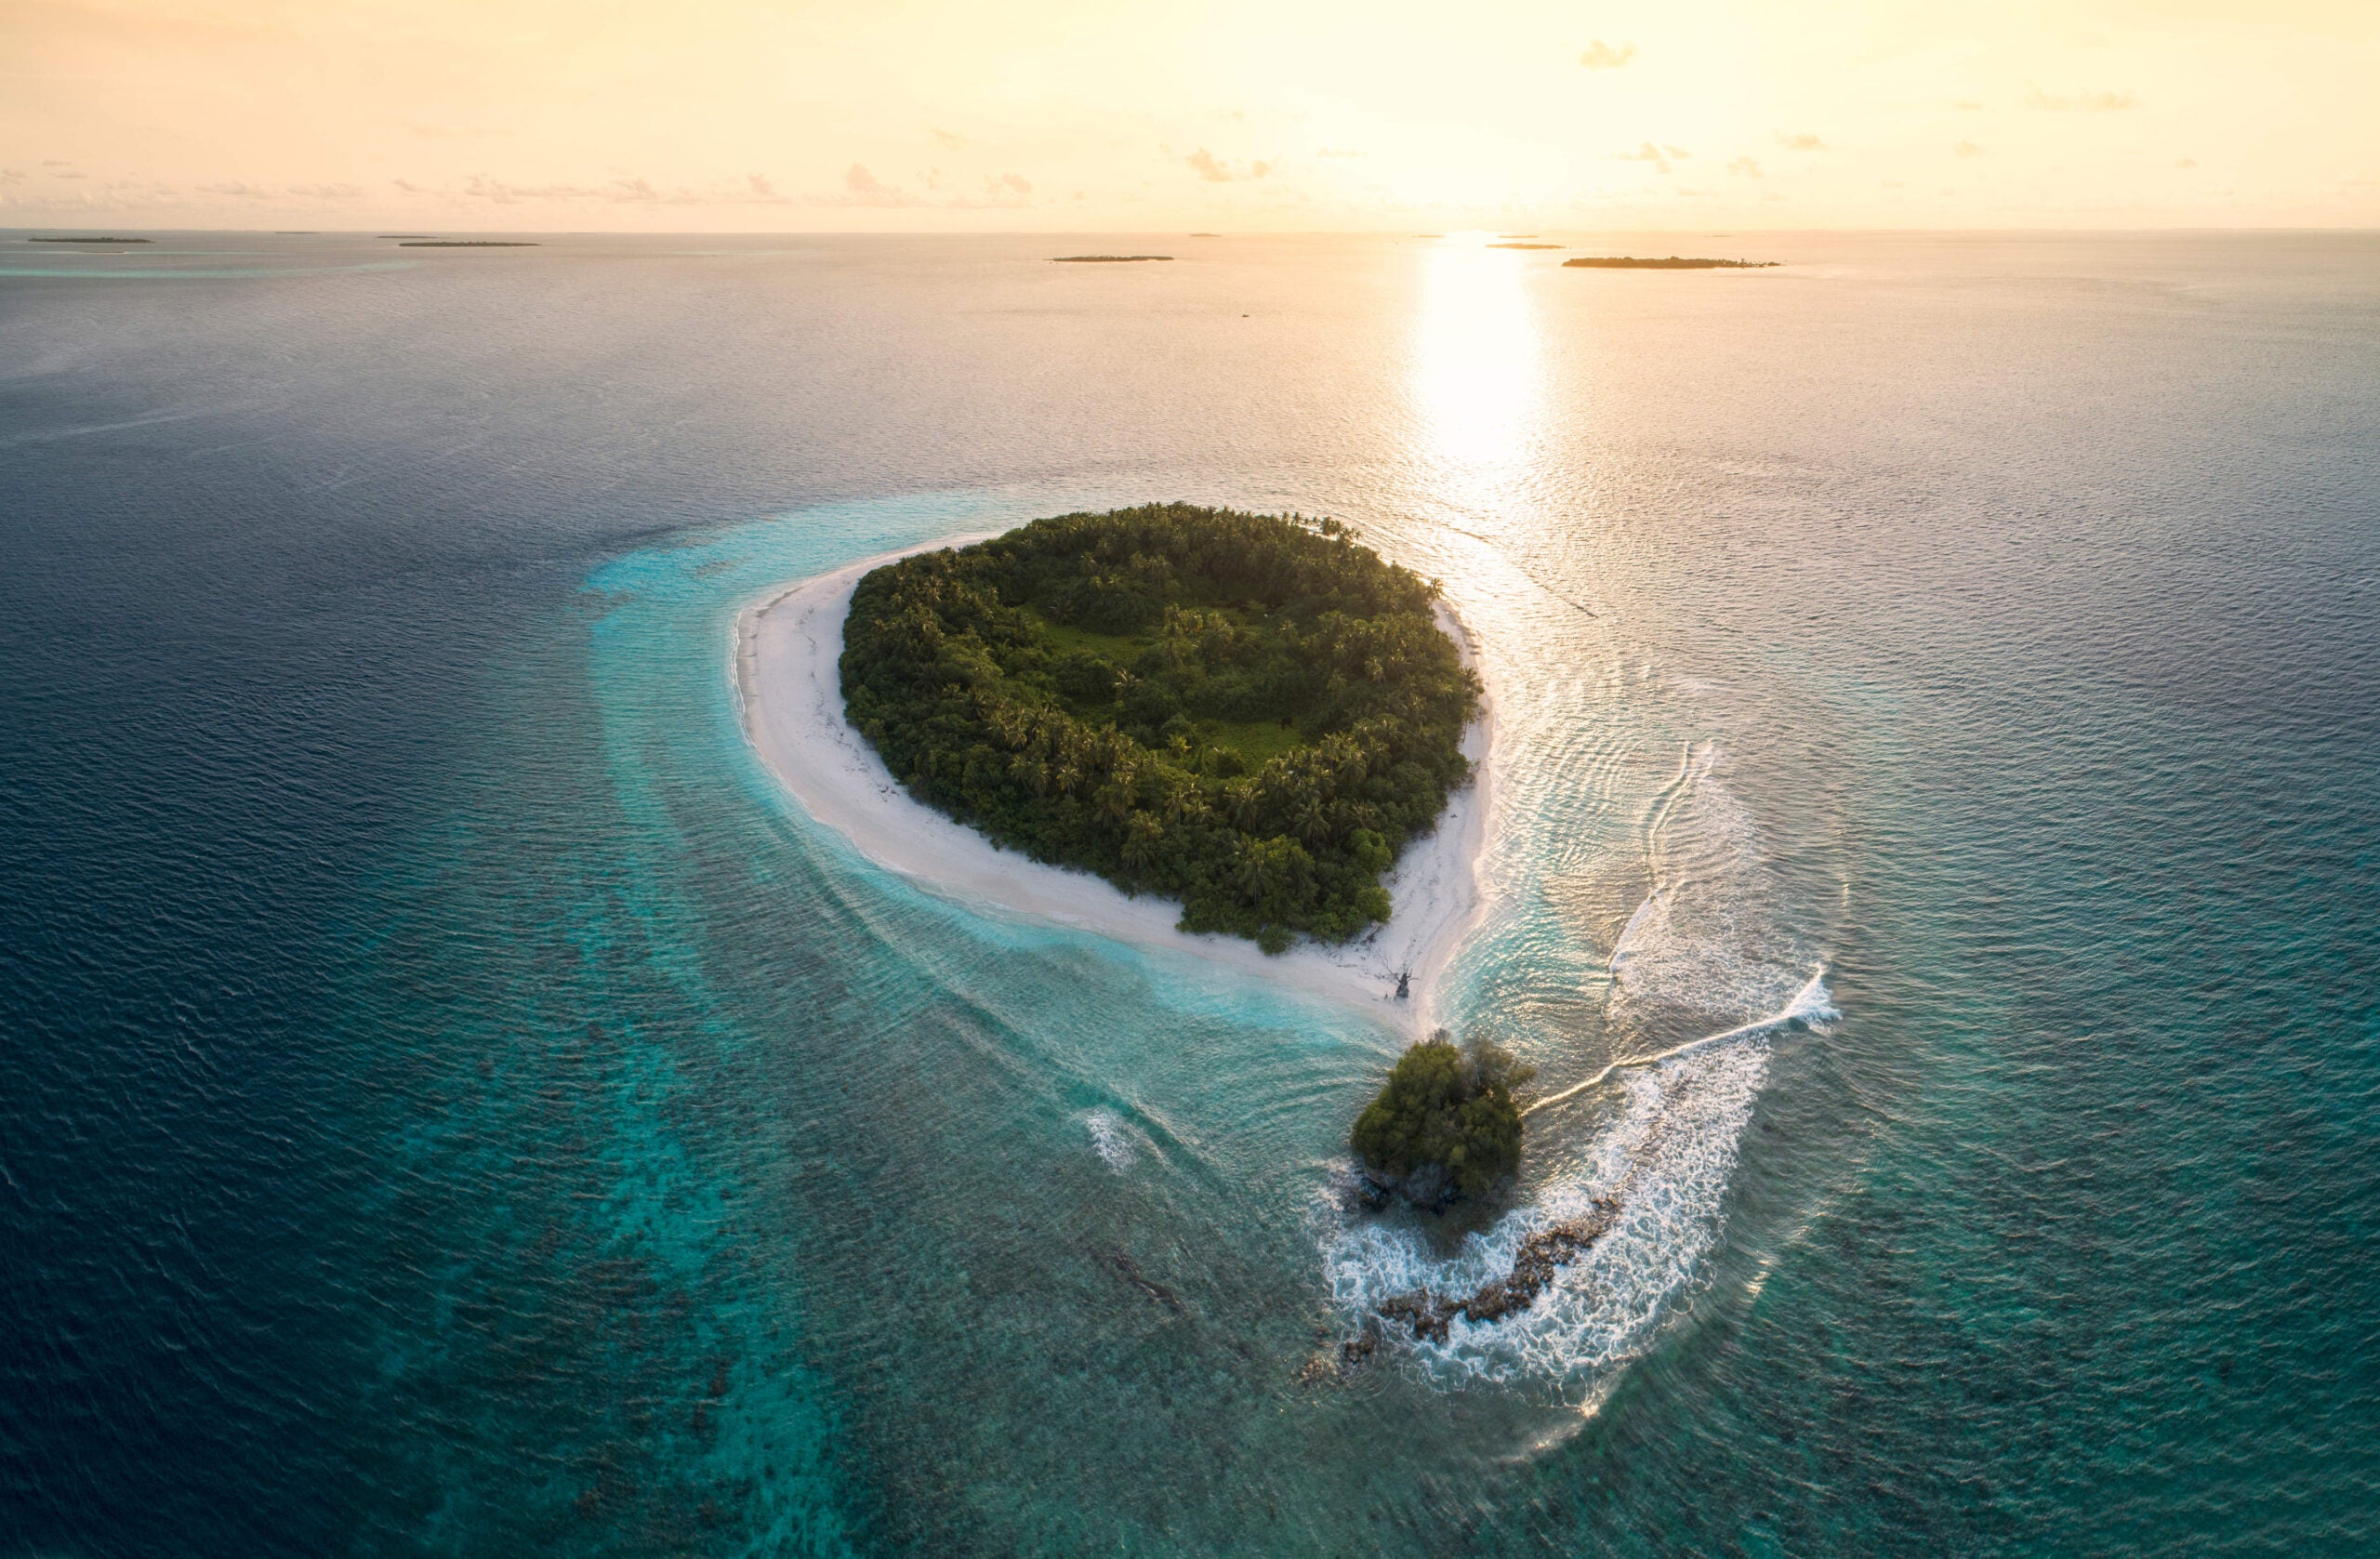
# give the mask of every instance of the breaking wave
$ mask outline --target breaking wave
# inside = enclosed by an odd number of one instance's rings
[[[1442,1256],[1414,1228],[1343,1211],[1329,1215],[1320,1236],[1331,1303],[1357,1337],[1392,1339],[1442,1379],[1585,1385],[1646,1345],[1669,1302],[1685,1288],[1720,1233],[1726,1194],[1778,1031],[1835,1017],[1822,966],[1782,926],[1755,818],[1720,778],[1725,755],[1711,742],[1692,745],[1645,826],[1648,892],[1620,931],[1608,958],[1605,1035],[1635,1050],[1527,1107],[1534,1116],[1608,1085],[1620,1108],[1586,1146],[1577,1169],[1539,1188],[1534,1198]],[[1563,1265],[1527,1308],[1488,1322],[1454,1315],[1440,1341],[1381,1318],[1382,1306],[1406,1295],[1472,1295],[1510,1276],[1527,1241],[1568,1223],[1609,1227]]]
[[[1118,1173],[1126,1172],[1138,1157],[1124,1125],[1115,1113],[1104,1108],[1091,1110],[1083,1118],[1094,1151],[1109,1169]]]
[[[1367,1220],[1343,1225],[1325,1239],[1325,1268],[1333,1304],[1359,1328],[1389,1300],[1421,1289],[1441,1294],[1475,1290],[1509,1273],[1524,1240],[1554,1223],[1589,1215],[1599,1199],[1617,1205],[1610,1230],[1557,1274],[1530,1308],[1501,1321],[1475,1325],[1457,1315],[1442,1342],[1408,1338],[1405,1344],[1453,1377],[1501,1382],[1528,1376],[1569,1384],[1633,1354],[1714,1239],[1737,1145],[1768,1064],[1768,1043],[1759,1036],[1736,1044],[1673,1060],[1625,1079],[1626,1103],[1583,1172],[1545,1189],[1536,1203],[1505,1215],[1486,1232],[1469,1235],[1455,1256],[1435,1257],[1415,1232]]]

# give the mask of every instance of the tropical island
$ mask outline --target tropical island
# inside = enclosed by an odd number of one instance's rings
[[[1052,263],[1131,263],[1172,260],[1173,257],[1166,255],[1079,255],[1053,258]]]
[[[1609,257],[1577,257],[1566,260],[1562,263],[1567,268],[1659,270],[1749,269],[1775,268],[1783,262],[1767,261],[1758,262],[1702,258],[1683,258],[1673,256],[1665,258]]]
[[[146,244],[152,241],[146,238],[109,236],[90,236],[75,237],[46,236],[29,238],[27,242],[77,244]]]
[[[1482,688],[1437,622],[1438,587],[1377,556],[1340,523],[1171,504],[1045,519],[989,541],[902,559],[868,573],[852,591],[838,673],[848,720],[912,798],[1038,861],[1091,871],[1127,892],[1178,900],[1180,931],[1229,933],[1279,954],[1300,936],[1341,944],[1392,914],[1381,878],[1472,773],[1461,744]]]

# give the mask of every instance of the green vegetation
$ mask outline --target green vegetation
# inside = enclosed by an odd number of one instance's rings
[[[1088,868],[1127,891],[1178,898],[1183,930],[1244,935],[1278,953],[1298,935],[1342,941],[1391,913],[1380,878],[1470,773],[1458,744],[1476,707],[1480,686],[1433,619],[1437,587],[1359,547],[1341,524],[1172,504],[1042,520],[988,542],[911,557],[871,572],[853,592],[840,671],[849,718],[916,798],[1039,860]]]
[[[1672,256],[1664,258],[1627,257],[1580,257],[1563,261],[1565,268],[1676,270],[1698,269],[1757,269],[1777,267],[1783,262],[1760,262]]]
[[[1351,1132],[1351,1145],[1371,1184],[1382,1193],[1395,1191],[1433,1209],[1460,1197],[1486,1195],[1518,1168],[1523,1119],[1512,1093],[1533,1078],[1534,1071],[1494,1044],[1475,1039],[1458,1050],[1442,1029],[1403,1052],[1380,1094],[1360,1115]]]

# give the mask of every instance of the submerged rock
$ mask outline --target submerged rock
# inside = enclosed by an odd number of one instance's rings
[[[1511,1274],[1463,1297],[1437,1296],[1425,1288],[1390,1298],[1375,1313],[1383,1321],[1408,1327],[1418,1341],[1445,1341],[1451,1320],[1459,1315],[1474,1324],[1494,1322],[1528,1308],[1554,1279],[1557,1271],[1586,1252],[1614,1224],[1620,1208],[1615,1200],[1597,1199],[1585,1215],[1556,1222],[1527,1237],[1518,1248]]]

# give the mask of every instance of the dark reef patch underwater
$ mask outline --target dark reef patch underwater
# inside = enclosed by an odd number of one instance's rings
[[[617,239],[547,234],[487,265],[359,237],[169,234],[117,255],[21,245],[0,296],[0,1554],[1980,1553],[2362,1552],[2380,1541],[2380,1285],[2368,1256],[2380,1213],[2380,241],[2364,235],[1776,238],[1759,284],[1585,286],[1540,257],[1382,239],[1201,239],[1197,265],[1051,266],[1046,239]],[[728,658],[737,612],[787,582],[896,548],[1159,494],[1253,511],[1330,512],[1447,590],[1482,645],[1499,743],[1489,914],[1433,994],[1455,1033],[1493,1032],[1558,1096],[1620,1060],[1660,1055],[1534,1115],[1511,1202],[1460,1227],[1346,1209],[1348,1128],[1408,1037],[1365,1013],[1078,931],[968,912],[874,868],[787,798],[744,743]],[[1527,1303],[1364,1327],[1398,1295],[1476,1296],[1517,1269]]]

